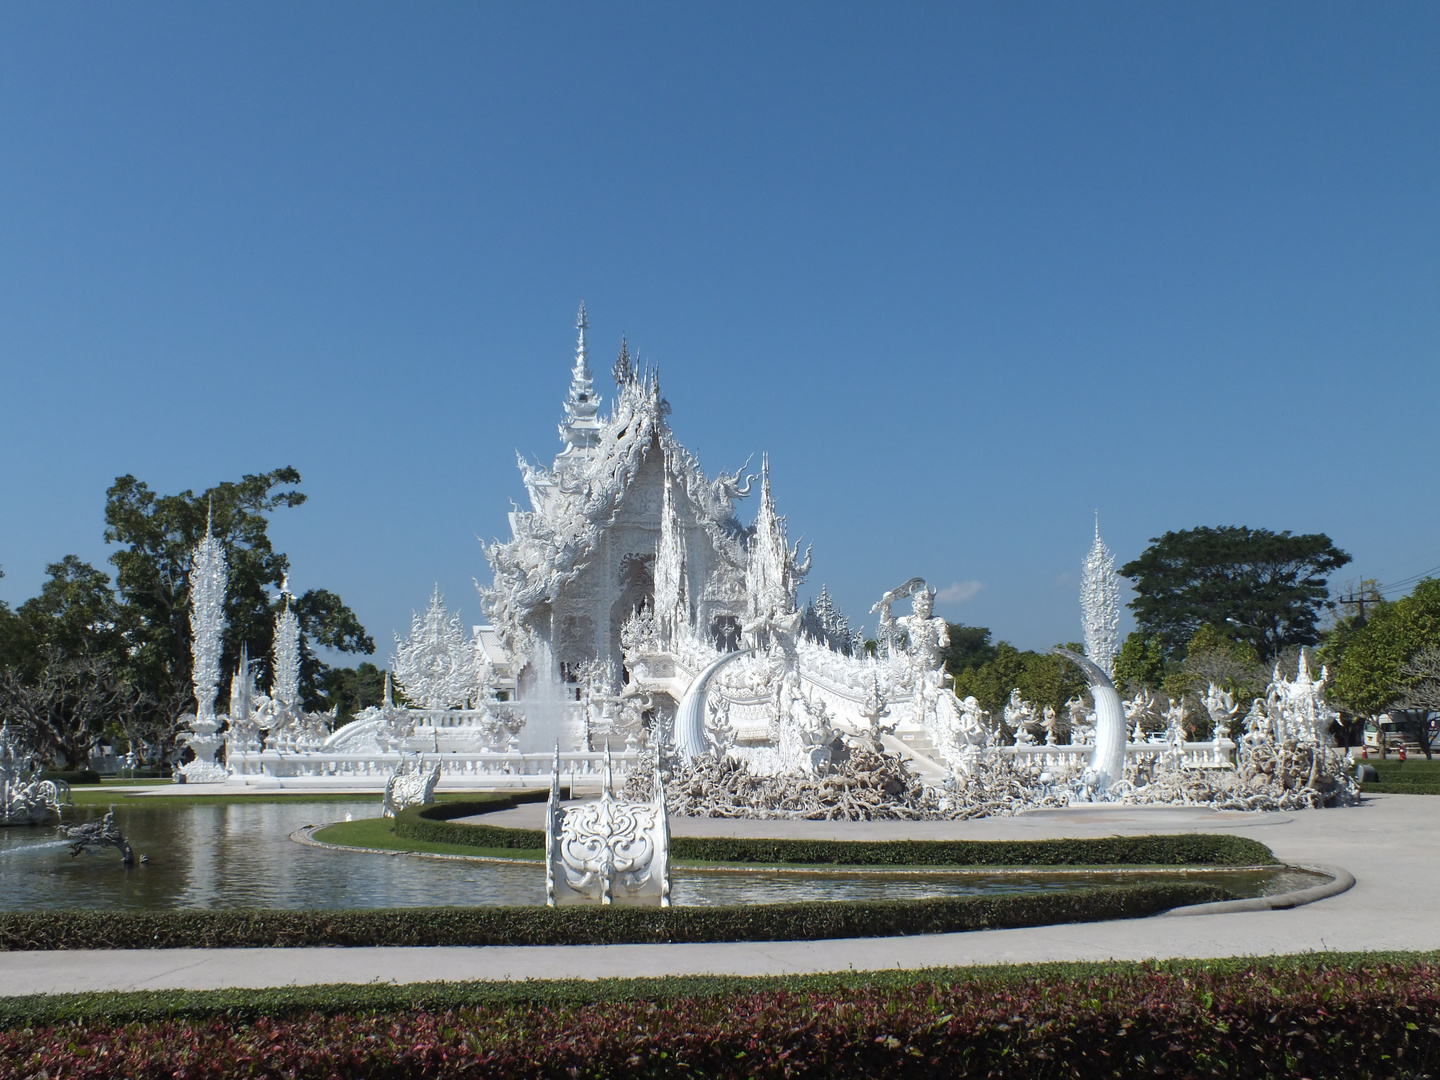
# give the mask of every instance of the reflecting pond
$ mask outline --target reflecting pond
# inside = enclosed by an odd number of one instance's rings
[[[51,828],[0,828],[0,907],[10,910],[60,908],[335,908],[544,903],[544,872],[542,864],[420,858],[344,851],[298,844],[288,838],[299,827],[346,819],[379,816],[378,799],[351,802],[235,803],[212,805],[145,804],[141,799],[116,804],[116,820],[138,854],[148,855],[148,864],[126,868],[113,850],[73,858]],[[1104,883],[1178,879],[1176,873],[1112,873],[1006,874],[995,872],[711,871],[672,869],[672,901],[683,906],[845,899],[903,899],[988,892],[1053,891]],[[1286,868],[1273,871],[1187,871],[1184,878],[1216,882],[1240,895],[1273,894],[1320,883],[1326,878]],[[65,821],[72,824],[103,817],[103,806],[66,809]]]

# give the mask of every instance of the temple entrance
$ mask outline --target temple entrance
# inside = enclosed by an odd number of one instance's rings
[[[740,621],[736,616],[728,615],[719,615],[713,619],[711,629],[711,639],[716,648],[722,652],[734,652],[740,648],[741,636],[741,626]]]
[[[609,638],[610,654],[613,664],[612,670],[619,669],[621,683],[629,683],[629,673],[624,668],[621,629],[634,613],[652,610],[654,601],[653,554],[633,553],[624,556],[621,560],[617,585],[618,597],[612,606],[610,614]]]

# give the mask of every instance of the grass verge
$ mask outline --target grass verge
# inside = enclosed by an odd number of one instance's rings
[[[727,865],[756,864],[771,866],[951,866],[990,867],[1019,866],[1247,866],[1276,864],[1274,856],[1266,846],[1247,837],[1207,834],[1178,834],[1074,839],[1006,841],[843,841],[671,836],[670,855],[676,860]],[[544,851],[544,835],[542,830],[510,828],[452,820],[487,812],[496,806],[459,800],[450,803],[406,810],[393,819],[397,838],[490,851]]]
[[[543,861],[543,850],[485,849],[464,845],[405,838],[397,836],[391,819],[375,817],[335,823],[317,830],[312,834],[315,840],[323,843],[385,851],[501,858],[530,861]]]

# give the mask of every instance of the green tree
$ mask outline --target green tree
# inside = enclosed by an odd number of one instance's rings
[[[1262,695],[1269,681],[1270,671],[1261,665],[1253,647],[1249,642],[1236,640],[1229,628],[1206,624],[1200,627],[1187,645],[1181,671],[1182,693],[1201,695],[1211,683],[1243,700]]]
[[[39,595],[21,605],[16,612],[26,625],[26,631],[37,656],[39,645],[48,645],[70,658],[94,657],[121,658],[125,649],[121,613],[108,575],[73,555],[67,555],[59,562],[46,566],[47,577]]]
[[[966,669],[983,665],[993,660],[996,654],[996,647],[990,641],[991,632],[988,628],[972,627],[959,623],[947,623],[949,644],[942,654],[945,669],[952,675],[957,675]]]
[[[354,668],[342,667],[329,668],[320,678],[319,683],[323,698],[314,708],[319,709],[336,709],[336,727],[351,722],[356,714],[368,707],[382,704],[386,671],[369,662],[362,662]],[[397,701],[403,700],[403,694],[397,689],[392,692]]]
[[[1158,636],[1146,634],[1138,630],[1128,634],[1115,661],[1114,681],[1119,690],[1126,691],[1139,687],[1159,689],[1166,678],[1166,659],[1163,645]]]
[[[209,525],[224,547],[229,565],[222,685],[236,668],[242,643],[262,664],[271,653],[277,604],[267,591],[281,586],[290,568],[287,556],[274,550],[267,533],[270,515],[280,509],[302,505],[306,496],[296,489],[302,478],[296,469],[287,467],[221,484],[197,494],[188,490],[175,495],[159,495],[133,476],[119,477],[107,493],[105,540],[123,547],[113,555],[132,680],[158,703],[156,707],[174,720],[192,706],[188,580],[193,550]],[[310,650],[313,642],[341,652],[371,654],[375,645],[351,610],[332,592],[315,588],[296,597],[293,603],[302,631],[302,696],[313,707],[324,700],[321,685],[328,667]]]
[[[993,649],[993,656],[987,661],[964,669],[955,676],[954,689],[958,697],[974,696],[982,707],[996,715],[1003,709],[1013,689],[1020,689],[1023,698],[1040,708],[1049,705],[1058,711],[1072,698],[1084,693],[1087,681],[1078,667],[1053,653],[1023,652],[1008,642],[1000,641]],[[1069,642],[1067,649],[1083,652],[1083,645]]]
[[[31,650],[23,620],[0,599],[0,671],[20,665]],[[0,569],[0,578],[4,577],[3,569]]]
[[[1427,578],[1417,584],[1410,595],[1394,602],[1383,602],[1369,607],[1368,619],[1361,625],[1356,618],[1338,623],[1329,636],[1321,656],[1331,668],[1330,696],[1345,709],[1360,715],[1374,715],[1401,702],[1423,680],[1423,673],[1411,664],[1427,650],[1440,648],[1440,580]]]
[[[1262,662],[1268,662],[1288,646],[1314,644],[1319,640],[1318,621],[1328,595],[1327,576],[1352,560],[1324,534],[1295,535],[1237,526],[1216,528],[1202,527],[1152,538],[1150,547],[1119,571],[1134,583],[1135,598],[1130,602],[1142,636],[1158,638],[1167,657],[1182,658],[1185,647],[1204,624],[1236,626],[1237,636],[1251,643]]]

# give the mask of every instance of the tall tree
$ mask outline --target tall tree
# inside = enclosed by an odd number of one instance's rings
[[[64,656],[72,658],[97,657],[120,658],[125,650],[123,618],[108,575],[73,555],[67,555],[59,562],[46,566],[47,576],[39,595],[24,603],[16,610],[33,642],[51,646]]]
[[[208,526],[225,548],[229,569],[222,685],[235,670],[242,642],[251,656],[262,660],[270,654],[278,604],[267,591],[282,586],[289,569],[288,557],[275,551],[268,536],[269,517],[275,510],[302,505],[306,497],[297,488],[302,478],[297,470],[287,467],[221,484],[197,494],[188,490],[175,495],[159,495],[133,476],[119,477],[107,493],[105,540],[123,547],[113,555],[132,680],[174,718],[192,707],[189,684],[191,671],[188,578],[194,548]],[[310,650],[309,641],[343,652],[371,654],[375,645],[351,610],[333,592],[314,588],[296,597],[293,603],[304,637],[305,660],[301,672],[302,700],[313,704],[322,700],[320,684],[328,667]]]
[[[1201,527],[1152,538],[1151,545],[1138,558],[1124,565],[1120,572],[1134,583],[1135,598],[1130,602],[1142,635],[1157,637],[1167,656],[1181,657],[1188,642],[1204,624],[1235,627],[1237,638],[1250,642],[1262,662],[1268,662],[1290,645],[1314,645],[1319,639],[1317,625],[1328,594],[1327,576],[1352,560],[1324,534],[1303,534],[1233,526],[1217,528]]]
[[[997,648],[991,641],[991,632],[988,628],[967,626],[960,623],[947,623],[949,645],[942,652],[945,669],[953,676],[968,668],[982,666],[995,658]]]
[[[1418,583],[1409,595],[1393,602],[1382,602],[1370,606],[1363,625],[1355,618],[1338,624],[1327,639],[1322,658],[1332,666],[1331,696],[1344,708],[1359,715],[1373,715],[1390,708],[1408,708],[1428,712],[1429,708],[1417,697],[1412,705],[1407,703],[1412,691],[1423,695],[1428,687],[1427,651],[1440,649],[1440,580],[1427,578]]]

